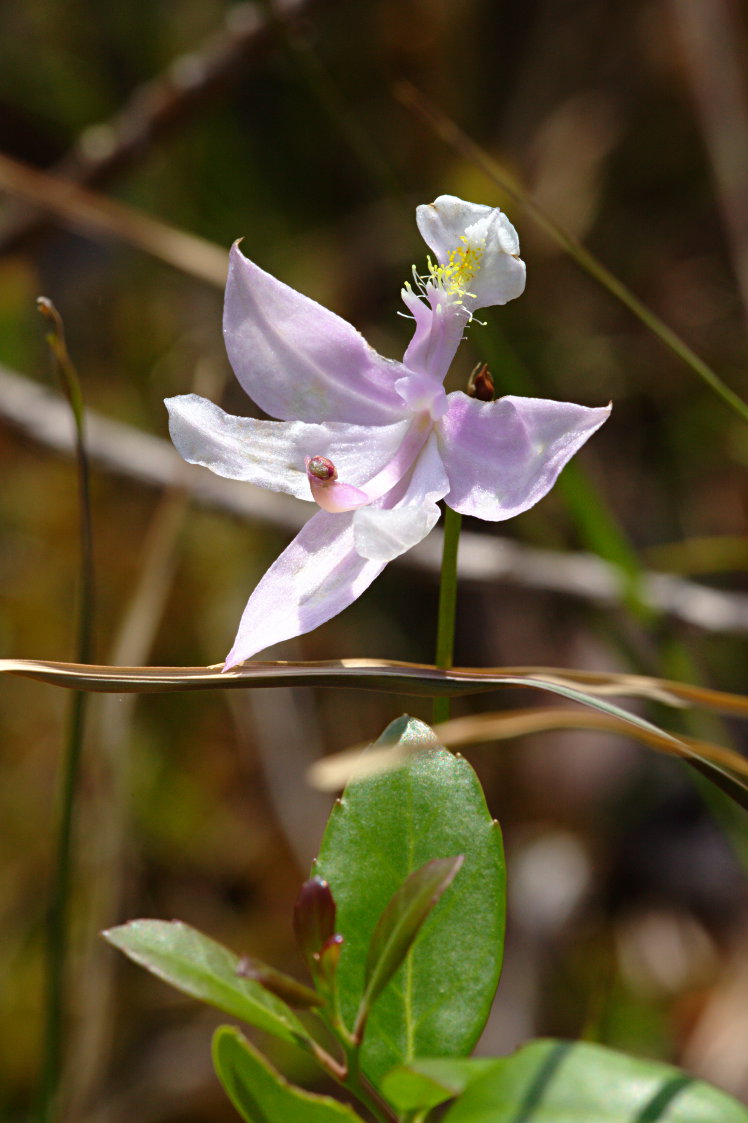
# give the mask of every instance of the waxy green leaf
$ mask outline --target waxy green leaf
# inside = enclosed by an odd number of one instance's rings
[[[444,1123],[614,1123],[748,1123],[748,1109],[723,1092],[671,1066],[662,1063],[637,1059],[598,1045],[556,1040],[540,1040],[529,1044],[510,1057],[498,1061],[481,1077],[472,1082],[444,1115]]]
[[[290,1083],[233,1027],[224,1026],[216,1030],[213,1039],[212,1052],[215,1071],[230,1100],[245,1123],[362,1123],[361,1118],[352,1108],[329,1097],[308,1092]]]
[[[397,757],[405,747],[415,750],[390,771],[352,781],[330,817],[314,871],[330,883],[337,906],[336,928],[344,937],[337,977],[342,1014],[351,1029],[366,986],[365,969],[369,945],[382,913],[407,876],[434,859],[465,855],[458,879],[446,891],[407,956],[372,1007],[362,1049],[362,1068],[375,1083],[393,1066],[419,1056],[464,1055],[471,1050],[485,1022],[499,977],[503,945],[505,900],[505,874],[500,830],[488,812],[480,784],[469,763],[438,746],[429,727],[405,716],[392,724],[377,744],[390,743]]]
[[[396,1067],[386,1074],[381,1085],[382,1093],[398,1112],[409,1112],[428,1110],[459,1095],[470,1083],[486,1074],[498,1062],[493,1058],[418,1058],[406,1065]]]
[[[254,979],[241,977],[242,960],[222,945],[182,922],[141,919],[104,931],[103,937],[134,961],[176,988],[245,1022],[289,1042],[305,1047],[310,1040],[305,1028],[285,1002],[267,990]]]
[[[452,858],[434,859],[412,873],[393,895],[379,919],[370,943],[365,968],[365,988],[359,1016],[368,1014],[369,1009],[403,961],[424,922],[444,892],[453,881],[464,861],[463,854]]]

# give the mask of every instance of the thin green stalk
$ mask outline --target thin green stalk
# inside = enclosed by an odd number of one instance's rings
[[[78,692],[72,698],[60,785],[53,880],[47,922],[47,976],[45,1002],[45,1025],[42,1067],[36,1112],[37,1123],[48,1123],[57,1115],[63,1060],[64,1019],[66,1004],[66,973],[69,921],[69,909],[72,880],[73,826],[85,725],[86,693]],[[62,321],[53,304],[45,298],[38,298],[38,310],[51,324],[46,339],[63,389],[70,405],[76,429],[76,453],[79,502],[81,578],[79,594],[76,650],[79,661],[89,662],[92,656],[93,586],[93,550],[88,458],[86,451],[83,401],[77,374],[67,352]]]
[[[435,662],[437,667],[447,669],[452,668],[453,660],[457,589],[457,560],[462,516],[445,504],[444,515],[444,537],[440,581]],[[448,720],[450,716],[450,699],[445,696],[434,698],[433,709],[433,724]]]

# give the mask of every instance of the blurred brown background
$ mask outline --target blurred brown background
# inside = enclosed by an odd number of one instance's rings
[[[475,361],[488,360],[499,390],[616,406],[611,419],[540,507],[508,524],[465,528],[519,545],[512,572],[467,573],[461,586],[456,662],[630,670],[745,690],[746,427],[693,372],[565,255],[505,194],[394,96],[394,84],[408,80],[453,119],[688,342],[738,394],[747,397],[748,131],[745,9],[726,0],[526,0],[290,0],[272,5],[196,0],[29,0],[0,7],[0,152],[20,163],[76,179],[94,194],[76,196],[0,161],[0,508],[3,656],[72,659],[78,564],[75,468],[62,451],[69,425],[32,384],[55,390],[34,297],[45,293],[61,310],[88,407],[123,426],[99,436],[94,471],[97,662],[215,664],[226,652],[250,589],[292,534],[297,507],[273,499],[244,519],[219,507],[245,498],[187,498],[202,469],[176,471],[159,445],[143,450],[137,435],[166,436],[163,396],[197,389],[239,414],[253,409],[232,381],[221,341],[221,282],[225,251],[236,237],[259,264],[351,320],[382,353],[400,357],[410,330],[398,315],[400,286],[426,254],[413,222],[415,206],[445,192],[505,207],[519,231],[529,275],[526,295],[474,327],[449,382],[461,387]],[[96,699],[90,710],[77,844],[69,1117],[79,1123],[216,1123],[234,1118],[210,1070],[208,1040],[215,1017],[119,959],[96,938],[100,928],[134,916],[180,917],[233,946],[300,973],[290,931],[290,907],[318,841],[331,798],[310,791],[303,771],[317,755],[372,738],[403,709],[429,720],[426,702],[365,692],[267,692]],[[510,923],[505,977],[481,1051],[508,1050],[532,1033],[579,1035],[679,1063],[747,1099],[746,819],[677,765],[613,737],[568,731],[485,747],[470,754],[506,833],[510,880]],[[50,686],[3,681],[0,806],[1,1118],[24,1119],[37,1074],[41,1017],[41,928],[50,869],[56,783],[68,698]],[[437,576],[416,558],[395,564],[353,607],[318,631],[269,653],[281,659],[368,656],[431,661]],[[663,571],[684,579],[638,604],[614,570],[585,568],[588,550],[630,570]],[[744,730],[650,708],[651,718],[740,749]],[[525,696],[500,693],[457,703],[456,714],[529,704]],[[298,1080],[306,1077],[303,1057],[273,1055]]]

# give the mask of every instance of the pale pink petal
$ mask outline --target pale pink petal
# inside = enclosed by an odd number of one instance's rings
[[[366,492],[349,484],[336,480],[321,480],[308,472],[308,481],[312,497],[322,509],[331,513],[340,513],[352,511],[371,502]]]
[[[524,262],[519,258],[519,241],[514,227],[500,209],[467,202],[450,195],[442,195],[431,204],[418,206],[416,214],[418,227],[424,239],[436,255],[440,264],[444,266],[452,260],[460,262],[466,253],[469,266],[465,280],[466,291],[473,299],[465,298],[466,307],[473,309],[504,304],[524,292],[526,271]]]
[[[428,415],[422,415],[415,418],[392,459],[374,476],[362,486],[370,501],[379,499],[389,493],[411,468],[433,430],[433,423]]]
[[[394,389],[394,382],[405,373],[403,365],[379,356],[350,324],[312,300],[290,288],[246,259],[235,244],[231,251],[224,309],[224,333],[227,352],[236,376],[248,395],[269,415],[287,420],[348,422],[360,424],[383,425],[403,416],[402,404]]]
[[[439,442],[450,485],[446,501],[456,511],[491,521],[500,521],[514,516],[533,506],[551,489],[564,465],[609,416],[610,407],[594,408],[540,399],[507,396],[492,402],[482,402],[458,392],[448,395],[449,408],[438,425]]]
[[[355,551],[353,541],[353,514],[333,514],[319,510],[305,525],[296,537],[265,574],[252,594],[244,612],[234,644],[223,668],[227,670],[276,643],[309,632],[330,619],[357,599],[384,568],[384,563],[365,559]]]
[[[444,292],[429,284],[427,288],[429,303],[425,302],[408,286],[402,290],[401,297],[415,320],[415,331],[404,356],[404,363],[410,370],[430,377],[441,383],[445,378],[463,335],[468,316],[464,308],[455,305]]]
[[[357,510],[353,518],[355,548],[362,556],[378,561],[387,562],[405,552],[426,537],[440,517],[438,502],[447,492],[449,483],[437,444],[436,435],[432,433],[409,474],[387,495],[377,503]]]
[[[449,482],[436,433],[432,431],[427,441],[409,473],[377,504],[382,507],[393,508],[433,503],[444,497],[449,489]]]
[[[311,456],[324,456],[332,460],[341,475],[355,487],[375,477],[398,456],[412,426],[409,419],[382,426],[373,427],[334,422],[319,424],[295,421],[291,422],[264,421],[227,414],[212,402],[193,394],[166,399],[171,437],[180,455],[190,463],[202,465],[225,477],[248,481],[272,490],[285,492],[306,500],[312,500],[304,460]]]

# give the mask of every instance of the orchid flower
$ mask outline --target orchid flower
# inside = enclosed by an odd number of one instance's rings
[[[491,521],[508,519],[532,507],[550,490],[564,465],[608,416],[610,409],[511,396],[483,402],[458,391],[447,394],[442,384],[466,328],[478,309],[506,303],[524,291],[525,273],[515,229],[500,210],[441,195],[433,204],[417,207],[417,226],[435,258],[428,258],[428,272],[403,288],[402,298],[416,326],[402,362],[380,357],[348,322],[271,276],[243,256],[236,244],[231,251],[224,314],[224,334],[229,358],[240,384],[259,407],[277,421],[232,416],[194,393],[167,399],[172,440],[183,458],[225,477],[246,481],[316,503],[318,510],[265,574],[248,600],[225,671],[274,644],[317,628],[357,599],[389,562],[421,541],[440,518],[439,499],[458,512]]]

